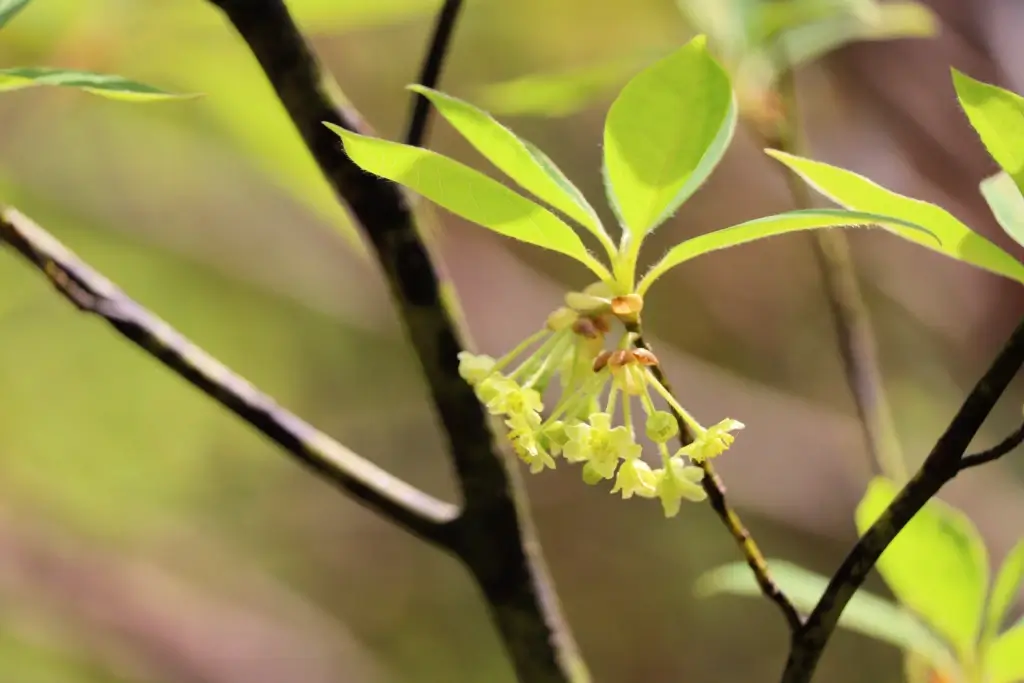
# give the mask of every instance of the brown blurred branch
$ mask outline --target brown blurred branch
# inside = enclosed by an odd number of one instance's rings
[[[763,594],[780,609],[791,631],[796,632],[802,625],[801,617],[792,603],[772,577],[765,557],[739,515],[727,500],[725,487],[708,459],[696,464],[704,471],[702,486],[707,495],[710,505],[726,527],[739,547]],[[694,438],[686,422],[673,406],[671,410],[679,429],[679,442],[684,447],[693,442]],[[651,369],[655,377],[669,393],[674,393],[670,384],[659,365],[654,365]],[[634,343],[635,347],[653,352],[637,325],[630,330],[637,335]]]
[[[810,681],[821,655],[845,607],[886,548],[913,517],[938,491],[971,461],[963,457],[968,446],[1004,391],[1024,363],[1024,319],[1022,319],[986,373],[977,383],[918,471],[897,495],[890,505],[854,546],[831,579],[824,593],[802,627],[793,635],[790,654],[782,677],[783,683],[806,683]],[[1012,450],[1012,447],[997,447],[985,461],[990,461]]]
[[[865,443],[873,464],[886,476],[900,483],[906,482],[908,472],[894,432],[892,413],[886,396],[872,321],[859,281],[847,236],[843,230],[812,231],[809,237],[821,277],[847,383],[854,401]],[[773,132],[767,136],[767,146],[795,155],[803,155],[805,146],[799,112],[795,73],[780,60],[782,66],[777,91],[779,96],[780,116]],[[795,208],[800,209],[814,208],[808,186],[794,174],[783,171]]]
[[[331,86],[306,40],[300,33],[282,0],[207,0],[222,11],[254,55],[338,199],[351,210],[371,244],[427,380],[430,393],[447,438],[447,444],[464,501],[463,511],[447,528],[450,535],[444,545],[464,562],[481,588],[520,680],[536,683],[589,680],[589,676],[566,624],[536,539],[513,464],[498,446],[490,421],[469,385],[459,376],[457,354],[465,345],[454,314],[442,300],[443,280],[416,225],[409,196],[398,186],[364,172],[349,160],[335,134],[322,124],[328,122],[363,134],[369,132],[356,111],[331,97]],[[450,33],[439,20],[439,61]]]
[[[300,462],[374,511],[420,537],[436,542],[445,542],[447,526],[456,515],[454,506],[429,496],[364,459],[286,410],[129,297],[111,282],[82,261],[48,233],[16,210],[8,208],[0,212],[0,241],[7,243],[47,276],[56,289],[80,310],[102,317],[121,334],[279,445]]]

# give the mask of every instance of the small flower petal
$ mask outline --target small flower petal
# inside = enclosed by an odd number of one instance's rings
[[[630,499],[634,494],[646,498],[652,498],[657,496],[657,478],[650,466],[638,458],[628,460],[620,466],[617,474],[616,481],[611,493],[621,493],[623,499]]]

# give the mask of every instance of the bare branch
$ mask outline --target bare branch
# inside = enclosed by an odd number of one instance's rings
[[[430,45],[424,60],[418,83],[426,87],[435,88],[438,83],[451,41],[455,25],[463,4],[463,0],[447,0],[438,14]],[[430,104],[427,98],[419,94],[414,94],[413,107],[406,136],[406,144],[420,146],[424,143],[430,119]]]
[[[962,469],[963,454],[1002,394],[1024,363],[1024,319],[1022,319],[987,372],[975,386],[918,471],[897,495],[888,508],[858,541],[837,570],[821,598],[801,629],[793,637],[791,649],[782,678],[783,683],[805,683],[811,679],[821,655],[846,605],[864,581],[885,549],[920,509],[949,481]]]
[[[963,470],[990,462],[998,459],[1012,451],[1024,442],[1024,424],[1023,424],[1001,442],[992,448],[973,454],[965,455],[961,460],[959,464],[959,470]]]
[[[538,546],[514,466],[499,446],[489,419],[469,385],[459,376],[457,355],[465,346],[455,315],[441,299],[445,284],[416,225],[409,197],[399,186],[363,172],[345,154],[337,137],[322,124],[328,122],[364,134],[368,132],[357,112],[331,98],[332,88],[282,0],[207,0],[222,11],[251,50],[338,199],[348,206],[362,227],[381,266],[401,318],[425,374],[429,390],[447,438],[447,445],[466,506],[452,525],[452,550],[462,559],[480,585],[520,680],[536,683],[590,680],[566,623]]]
[[[130,298],[106,278],[84,263],[52,236],[16,210],[8,208],[0,212],[0,240],[10,245],[47,276],[56,289],[81,310],[103,318],[125,337],[275,442],[303,464],[376,512],[416,535],[435,543],[446,543],[449,526],[456,515],[456,508],[413,487],[359,456],[282,407]]]

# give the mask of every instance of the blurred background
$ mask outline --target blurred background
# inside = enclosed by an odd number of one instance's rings
[[[455,561],[401,533],[329,488],[98,321],[80,316],[13,254],[0,251],[0,683],[130,683],[411,682],[512,682],[511,671],[468,575]],[[454,486],[422,383],[378,274],[242,42],[203,0],[37,0],[0,34],[0,64],[57,66],[111,72],[202,98],[136,106],[57,89],[24,90],[0,95],[0,197],[37,220],[137,299],[283,403],[358,452],[437,495],[454,498]],[[671,274],[653,290],[645,316],[667,370],[688,407],[705,423],[736,416],[748,426],[719,467],[733,499],[766,552],[830,574],[854,538],[853,509],[872,470],[846,387],[808,236],[797,234],[707,256]],[[617,500],[565,468],[526,480],[537,525],[564,605],[597,681],[772,681],[786,656],[786,627],[768,603],[733,597],[695,599],[692,582],[704,571],[740,556],[708,506],[691,506],[667,521],[656,504]],[[930,0],[941,29],[937,38],[851,44],[800,70],[799,87],[813,157],[856,170],[897,191],[939,203],[1018,257],[1022,252],[999,231],[976,188],[995,169],[956,104],[948,69],[1024,91],[1024,4],[1018,0]],[[507,114],[502,120],[545,150],[598,206],[602,116],[618,87],[643,64],[686,41],[706,21],[730,21],[757,2],[694,0],[685,14],[674,1],[467,0],[441,88]],[[858,231],[850,236],[870,304],[899,435],[912,466],[921,460],[1020,315],[1020,288],[880,233]],[[383,137],[399,138],[438,0],[290,0],[289,5],[346,94]],[[538,327],[566,287],[587,284],[586,274],[563,259],[500,238],[425,206],[479,348],[496,354]],[[783,176],[743,129],[710,182],[651,240],[650,258],[681,238],[791,207]],[[963,475],[942,493],[982,528],[995,563],[1024,532],[1024,457],[1011,457]],[[899,653],[865,638],[839,632],[826,653],[819,681],[899,681]],[[503,82],[544,72],[570,74],[583,70],[536,111]],[[1022,390],[1017,382],[978,438],[978,448],[998,441],[1019,422]],[[435,122],[432,146],[490,173],[491,169],[443,122]]]

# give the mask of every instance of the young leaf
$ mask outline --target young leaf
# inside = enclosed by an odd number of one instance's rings
[[[992,272],[1024,283],[1024,266],[1006,252],[973,231],[945,210],[935,205],[895,193],[853,172],[823,163],[773,150],[765,150],[769,155],[783,163],[799,175],[816,190],[833,201],[851,210],[874,213],[925,228],[926,232],[903,234],[907,239],[953,258]],[[938,238],[937,244],[930,236]]]
[[[890,644],[904,651],[919,654],[935,669],[952,672],[956,670],[955,659],[946,646],[914,616],[901,607],[873,594],[861,590],[855,593],[840,617],[839,626]],[[800,612],[807,614],[811,612],[829,583],[826,578],[785,561],[771,560],[770,565],[774,579]],[[760,589],[746,563],[738,562],[714,569],[699,578],[696,584],[697,595],[705,597],[720,593],[757,597],[761,596]]]
[[[880,557],[876,567],[900,603],[914,611],[936,632],[948,640],[963,661],[973,657],[981,626],[987,590],[989,567],[985,545],[974,525],[960,512],[933,499],[911,520]],[[898,487],[888,479],[877,477],[870,482],[866,493],[856,511],[856,522],[859,533],[863,534],[880,516],[898,493]]]
[[[984,663],[985,683],[1018,683],[1024,679],[1024,620],[997,638],[985,654]]]
[[[532,145],[518,138],[512,131],[495,121],[489,114],[466,102],[423,86],[414,85],[408,88],[428,98],[444,118],[470,142],[474,147],[497,167],[523,188],[584,226],[614,253],[614,244],[608,236],[594,211],[577,188],[573,185],[549,158]]]
[[[493,113],[515,116],[535,116],[564,117],[581,111],[600,98],[610,94],[616,85],[628,79],[642,64],[635,55],[591,66],[551,73],[532,74],[486,86],[479,91],[480,100]]]
[[[707,253],[790,232],[835,227],[881,227],[908,239],[909,235],[929,237],[928,231],[920,226],[888,217],[875,214],[834,209],[811,209],[793,211],[750,221],[689,239],[672,248],[662,259],[653,266],[643,278],[637,288],[639,294],[644,294],[654,281],[670,269],[689,260]]]
[[[870,22],[856,16],[829,16],[813,22],[782,29],[777,36],[775,52],[786,55],[788,66],[797,66],[814,61],[847,44],[860,41],[878,41],[917,37],[929,37],[937,34],[940,23],[936,15],[927,6],[917,2],[890,2],[872,7],[872,13],[877,16]]]
[[[642,237],[673,213],[703,182],[722,156],[735,126],[735,103],[728,75],[707,51],[705,38],[701,36],[642,71],[625,86],[608,111],[604,133],[604,173],[610,200],[637,245]]]
[[[340,136],[350,160],[364,170],[407,187],[455,214],[506,236],[568,255],[588,266],[602,279],[609,277],[607,270],[589,254],[579,237],[572,228],[545,208],[529,200],[487,176],[460,163],[429,150],[353,133],[325,121],[326,126]]]
[[[31,0],[0,0],[0,28],[2,28],[17,14],[28,5]]]
[[[961,105],[991,156],[1012,178],[1020,191],[1024,193],[1024,98],[1005,89],[979,81],[953,69],[952,73],[954,85]]]
[[[129,80],[119,76],[71,70],[41,67],[21,67],[17,68],[0,69],[0,91],[13,90],[38,86],[49,86],[70,87],[108,98],[140,102],[186,98],[196,96],[169,93],[151,86]]]
[[[987,641],[995,637],[1002,625],[1008,611],[1024,584],[1024,540],[1020,540],[1014,547],[1005,559],[998,573],[992,589],[987,610],[986,623],[983,639]]]
[[[1019,244],[1024,245],[1024,196],[1011,177],[1005,172],[1000,172],[980,182],[980,190],[995,218],[1005,232]]]

